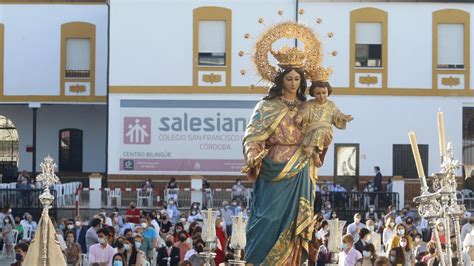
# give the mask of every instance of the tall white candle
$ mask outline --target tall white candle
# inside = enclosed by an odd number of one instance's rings
[[[421,158],[418,147],[415,133],[412,131],[409,132],[409,137],[415,161],[418,174],[420,178],[425,176]]]
[[[208,239],[211,239],[212,237],[212,208],[209,208],[207,214],[208,226],[207,233],[208,231],[207,235]]]
[[[445,134],[444,121],[444,117],[443,112],[438,112],[437,114],[438,126],[439,144],[440,151],[440,155],[443,159],[446,155],[446,149]]]
[[[237,229],[239,233],[242,232],[242,220],[243,218],[241,210],[238,215],[237,225]]]

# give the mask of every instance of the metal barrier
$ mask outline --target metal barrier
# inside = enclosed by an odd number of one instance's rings
[[[41,216],[43,206],[39,199],[40,194],[44,191],[41,189],[0,189],[0,206],[10,205],[11,207],[13,216],[22,216],[26,212],[30,213],[35,221],[38,221]],[[57,217],[57,201],[55,200],[52,207],[49,211],[50,216],[56,219]],[[57,199],[57,191],[53,189],[49,192]]]
[[[188,209],[192,206],[191,195],[195,190],[189,188],[179,189],[152,190],[132,189],[131,188],[123,189],[118,188],[112,189],[106,188],[100,190],[100,194],[101,206],[114,207],[126,207],[132,202],[136,203],[138,208],[145,209],[149,209],[162,206],[164,202],[169,202],[170,198],[175,201],[179,208]],[[230,202],[234,198],[240,201],[245,201],[248,207],[251,201],[251,189],[246,189],[245,193],[238,197],[233,194],[232,189],[198,190],[202,194],[203,206],[208,207],[218,208],[222,207],[222,203],[226,201]],[[67,203],[62,207],[90,208],[91,192],[96,190],[85,188],[79,188],[76,193],[76,202],[72,204]]]
[[[352,220],[355,213],[360,213],[364,215],[368,210],[370,206],[374,206],[374,211],[378,213],[384,213],[387,209],[389,205],[395,206],[398,211],[399,207],[399,193],[383,192],[329,192],[327,193],[317,192],[315,203],[315,212],[320,212],[323,205],[326,201],[330,202],[332,209],[337,213],[339,218],[344,219]]]

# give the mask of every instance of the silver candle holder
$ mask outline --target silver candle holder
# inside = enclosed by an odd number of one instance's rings
[[[232,265],[241,266],[245,265],[246,261],[241,260],[241,250],[245,249],[246,243],[246,229],[248,218],[244,217],[242,212],[239,212],[238,216],[232,216],[232,228],[233,228],[232,232],[231,241],[230,245],[233,250],[234,248],[234,259],[228,261],[231,266]]]
[[[199,256],[202,257],[205,261],[204,265],[209,266],[211,265],[211,261],[216,257],[216,253],[212,252],[214,250],[216,241],[216,228],[215,224],[216,224],[217,217],[219,213],[218,211],[213,211],[211,207],[207,210],[202,210],[203,216],[203,223],[202,238],[205,243],[205,246],[203,252],[199,253]]]
[[[414,202],[418,204],[418,211],[421,217],[427,220],[435,236],[435,240],[440,259],[440,264],[451,266],[454,255],[452,251],[451,232],[454,231],[455,239],[457,250],[458,265],[463,265],[463,259],[461,253],[462,243],[460,237],[460,221],[465,211],[465,205],[458,205],[456,194],[457,185],[456,178],[456,170],[462,165],[458,161],[454,159],[454,154],[451,141],[448,140],[447,149],[447,155],[442,157],[441,171],[432,175],[431,180],[432,186],[428,187],[425,176],[420,177],[421,187],[421,195],[414,198]],[[441,221],[444,225],[446,234],[446,256],[447,262],[442,252],[441,243],[437,226]],[[453,224],[454,228],[450,228]]]
[[[329,230],[328,249],[331,254],[331,264],[337,264],[339,260],[339,252],[341,251],[340,244],[341,242],[342,244],[342,238],[344,226],[346,223],[346,221],[342,221],[336,218],[337,219],[328,220]]]

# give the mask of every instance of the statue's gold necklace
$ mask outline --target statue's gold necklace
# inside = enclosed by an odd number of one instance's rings
[[[292,101],[287,100],[281,97],[280,98],[280,99],[291,111],[295,109],[298,105],[299,102],[296,99]]]

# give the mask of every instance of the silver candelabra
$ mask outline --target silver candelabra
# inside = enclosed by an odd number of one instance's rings
[[[204,265],[209,266],[211,265],[211,261],[216,257],[216,253],[212,252],[214,250],[216,241],[216,230],[215,226],[218,214],[218,212],[212,210],[212,207],[207,210],[202,210],[203,216],[203,228],[202,237],[205,243],[205,247],[203,251],[198,255],[203,258],[205,261]]]
[[[448,140],[446,156],[442,157],[441,171],[430,176],[431,182],[431,187],[428,187],[425,175],[420,177],[421,187],[421,195],[414,198],[414,202],[418,204],[418,211],[421,217],[428,221],[434,235],[441,265],[445,265],[452,266],[452,257],[458,257],[458,265],[463,265],[463,261],[461,253],[461,249],[462,245],[460,237],[460,221],[465,211],[465,206],[458,204],[456,194],[457,183],[456,180],[456,171],[461,165],[458,161],[454,159],[454,154],[451,142]],[[445,225],[446,239],[446,260],[442,250],[439,233],[437,227],[441,222]],[[457,256],[452,253],[451,232],[454,232],[457,249]]]

